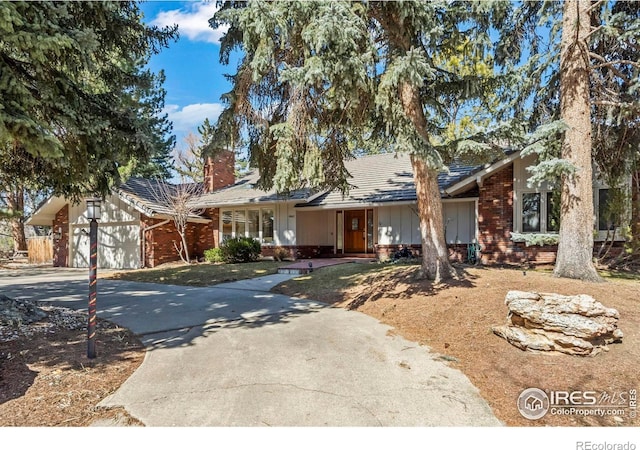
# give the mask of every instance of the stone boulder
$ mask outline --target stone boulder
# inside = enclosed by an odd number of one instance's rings
[[[567,296],[551,293],[541,293],[517,291],[509,291],[504,301],[508,308],[507,325],[492,327],[493,332],[518,348],[531,351],[550,351],[585,356],[593,356],[607,349],[608,344],[621,341],[623,334],[617,325],[619,314],[617,310],[606,307],[588,295]]]

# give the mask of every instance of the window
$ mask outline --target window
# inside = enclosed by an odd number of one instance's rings
[[[546,196],[547,204],[546,209],[547,213],[546,224],[546,232],[559,232],[560,224],[560,191],[553,191],[551,192],[547,192]]]
[[[235,232],[235,236],[237,237],[246,235],[246,215],[245,210],[236,210],[234,213]]]
[[[272,209],[262,209],[262,242],[268,243],[272,243],[274,239],[274,215]]]
[[[524,193],[522,196],[522,232],[540,232],[540,193]]]
[[[272,243],[274,240],[274,211],[270,208],[265,208],[261,209],[249,209],[223,210],[221,213],[221,239],[224,240],[233,237],[250,237],[258,240],[264,243]]]
[[[601,231],[614,230],[616,226],[611,209],[609,204],[610,198],[610,193],[609,189],[598,189],[598,230]]]
[[[342,211],[338,211],[336,215],[336,249],[341,253],[343,249],[343,216]]]
[[[222,211],[222,240],[230,239],[233,235],[233,220],[232,211]]]
[[[259,210],[247,210],[247,226],[248,236],[255,239],[259,239],[260,214]]]
[[[558,233],[560,226],[560,191],[542,189],[540,192],[521,192],[518,225],[519,223],[519,232],[526,233]]]
[[[368,209],[366,215],[367,213],[367,252],[374,252],[374,224],[373,209]]]

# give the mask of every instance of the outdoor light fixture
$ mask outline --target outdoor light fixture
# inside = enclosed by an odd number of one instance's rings
[[[96,358],[96,348],[95,343],[97,319],[97,256],[98,238],[97,240],[98,224],[97,220],[101,217],[101,198],[91,198],[86,200],[87,206],[87,217],[90,222],[89,240],[90,240],[89,288],[88,311],[88,342],[87,357],[91,359]]]
[[[101,198],[91,198],[86,200],[87,208],[87,218],[90,220],[99,220],[101,215]]]

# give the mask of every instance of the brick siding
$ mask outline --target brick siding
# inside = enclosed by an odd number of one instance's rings
[[[204,184],[205,192],[211,192],[235,184],[235,154],[231,151],[222,151],[215,156],[206,158],[204,169]]]
[[[514,191],[513,176],[513,163],[491,176],[485,179],[479,189],[478,214],[479,243],[481,247],[482,262],[485,264],[490,263],[497,263],[516,262],[518,256],[513,254],[513,244],[510,233],[513,229],[513,195]]]

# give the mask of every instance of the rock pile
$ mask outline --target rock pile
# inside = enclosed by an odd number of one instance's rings
[[[17,339],[23,336],[28,337],[37,332],[54,332],[58,327],[73,330],[79,330],[87,326],[87,312],[79,312],[66,308],[42,305],[37,302],[29,300],[13,299],[0,294],[0,343]]]
[[[10,298],[0,294],[0,326],[19,326],[23,324],[28,324],[43,319],[47,314],[43,311],[35,303]]]
[[[607,308],[590,296],[586,295],[565,296],[552,293],[540,293],[517,291],[508,291],[505,301],[509,311],[506,325],[493,327],[493,332],[518,348],[531,351],[551,351],[583,356],[593,356],[607,349],[608,344],[621,341],[623,334],[617,325],[619,314],[616,309]]]

